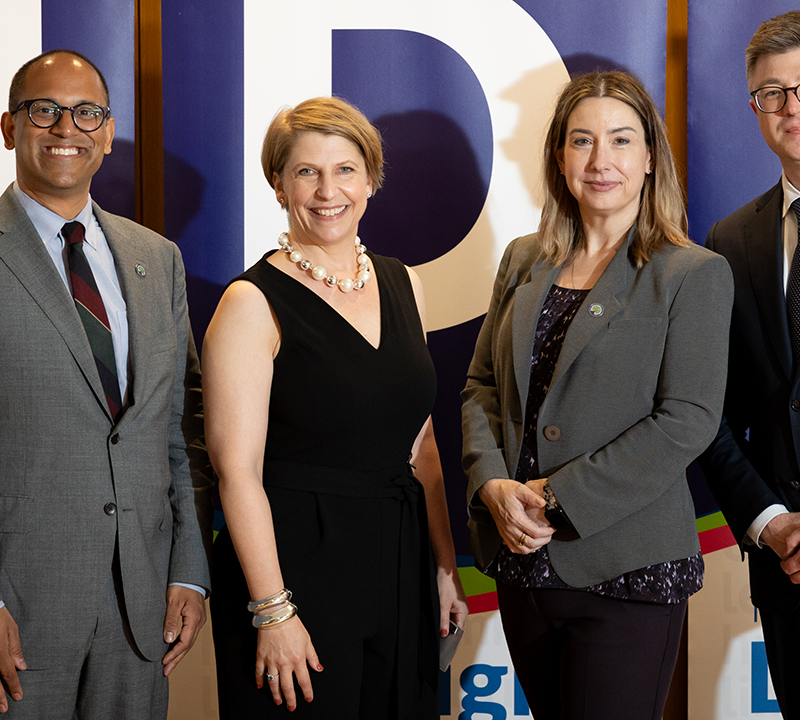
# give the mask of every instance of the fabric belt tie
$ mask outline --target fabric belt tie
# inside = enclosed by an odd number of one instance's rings
[[[431,555],[424,488],[406,463],[375,471],[364,472],[269,459],[265,461],[263,476],[265,489],[271,487],[347,497],[393,499],[401,503],[399,577],[400,597],[398,621],[398,642],[397,657],[418,657],[417,668],[398,661],[398,718],[408,717],[417,698],[409,697],[408,688],[414,687],[413,674],[418,673],[426,684],[435,691],[438,683],[438,652],[439,600],[434,566]]]

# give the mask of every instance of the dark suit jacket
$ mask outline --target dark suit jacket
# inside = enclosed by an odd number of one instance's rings
[[[37,669],[61,662],[60,649],[71,634],[85,638],[107,593],[115,545],[118,540],[125,603],[136,645],[146,658],[158,661],[165,651],[162,634],[167,583],[182,582],[210,587],[205,544],[210,533],[210,479],[202,474],[207,462],[202,444],[199,368],[189,325],[183,265],[177,247],[160,236],[132,222],[93,208],[113,254],[127,308],[130,353],[129,404],[115,424],[110,418],[90,346],[71,297],[35,229],[9,187],[0,199],[0,595],[18,624],[28,668]]]
[[[723,419],[717,437],[700,460],[710,487],[740,545],[748,550],[752,600],[755,606],[788,611],[800,604],[800,588],[792,584],[779,566],[779,558],[768,548],[758,549],[744,544],[747,529],[755,518],[771,504],[782,503],[791,511],[800,511],[800,475],[797,458],[800,447],[800,388],[798,384],[798,368],[793,368],[783,284],[783,247],[781,231],[782,191],[780,183],[766,193],[714,225],[708,235],[706,246],[726,257],[734,274],[735,294],[731,327],[728,379]]]
[[[629,259],[627,242],[621,247],[583,303],[568,331],[538,421],[538,464],[578,532],[579,539],[562,540],[557,531],[547,548],[558,576],[573,587],[584,587],[648,565],[691,556],[699,551],[693,506],[684,471],[714,437],[722,408],[729,316],[733,291],[729,268],[723,259],[698,246],[664,248],[639,270]],[[464,467],[468,475],[472,549],[480,566],[487,565],[502,543],[487,508],[478,500],[477,490],[491,478],[514,478],[526,420],[522,414],[527,400],[534,335],[541,307],[560,269],[540,260],[535,236],[525,236],[511,243],[500,265],[488,314],[478,340],[463,396]]]

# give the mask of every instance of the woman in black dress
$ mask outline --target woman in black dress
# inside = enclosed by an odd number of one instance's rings
[[[457,573],[438,454],[429,415],[435,395],[435,376],[424,340],[422,291],[417,275],[398,261],[368,253],[357,236],[358,222],[383,178],[380,136],[359,111],[340,99],[317,98],[278,113],[267,132],[261,156],[265,174],[289,220],[289,231],[278,238],[279,246],[228,286],[208,330],[203,351],[206,434],[227,523],[215,542],[212,605],[221,718],[261,718],[286,708],[312,718],[436,718],[437,635],[448,633],[450,618],[463,627],[467,611]]]

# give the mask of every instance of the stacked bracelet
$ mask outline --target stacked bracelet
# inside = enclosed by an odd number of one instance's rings
[[[267,598],[259,601],[253,601],[248,604],[248,610],[253,613],[278,605],[288,602],[292,596],[292,592],[285,588]]]
[[[297,607],[289,601],[285,606],[279,609],[274,613],[270,615],[254,616],[252,622],[253,626],[259,629],[267,628],[289,620],[297,614]]]

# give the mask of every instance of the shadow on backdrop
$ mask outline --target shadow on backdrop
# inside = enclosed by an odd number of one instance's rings
[[[412,111],[380,116],[373,121],[381,132],[385,143],[386,183],[370,204],[360,224],[359,235],[370,250],[398,258],[410,267],[435,260],[456,246],[473,228],[484,206],[489,182],[482,179],[473,150],[465,133],[447,116],[431,111]],[[461,469],[460,394],[466,380],[466,373],[482,321],[480,317],[455,326],[429,333],[428,343],[437,371],[438,390],[433,415],[444,475],[451,524],[457,554],[467,554],[466,504],[465,499],[466,480]],[[491,262],[491,229],[486,222],[485,232],[487,237],[485,258],[475,257],[476,264]],[[469,282],[469,277],[442,278],[442,282],[453,283]]]
[[[380,116],[373,121],[381,132],[385,144],[386,182],[381,191],[376,194],[360,224],[359,233],[370,250],[399,258],[408,265],[413,266],[429,262],[451,250],[470,232],[483,207],[489,186],[480,176],[474,153],[463,130],[447,116],[434,111],[419,110]]]
[[[134,220],[136,196],[135,183],[135,146],[132,141],[116,137],[113,142],[112,152],[104,158],[101,166],[93,178],[91,186],[91,196],[99,205],[105,211]]]

